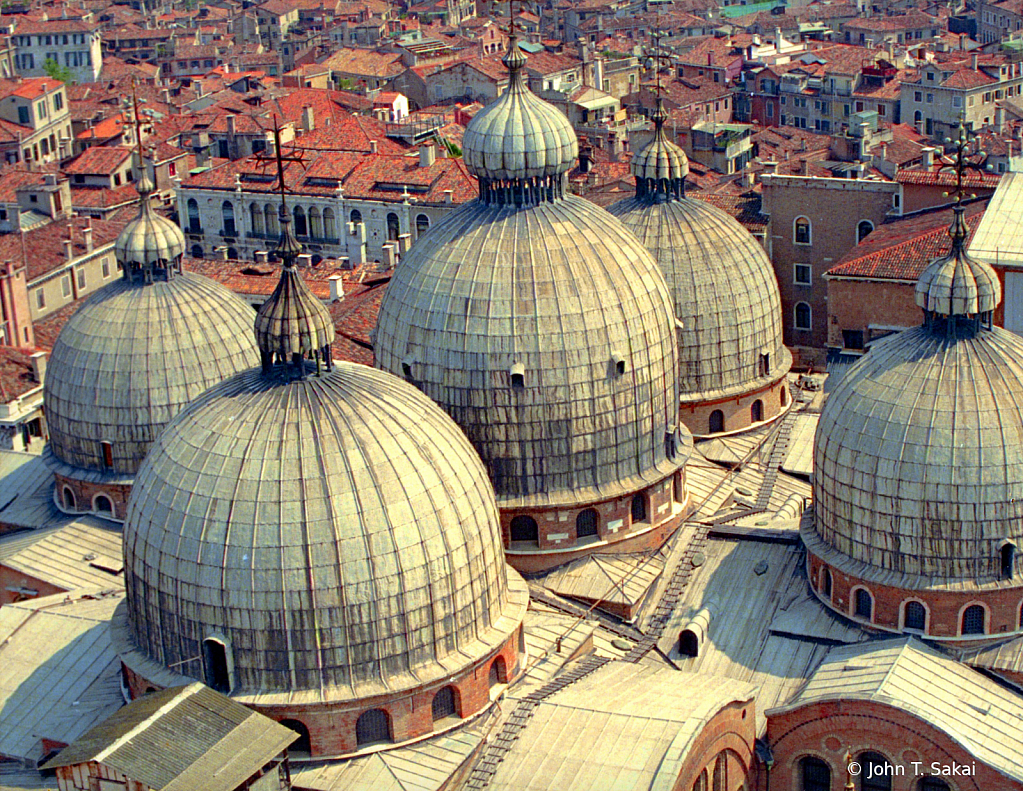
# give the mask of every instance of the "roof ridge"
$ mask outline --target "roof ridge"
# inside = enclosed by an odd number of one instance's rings
[[[184,693],[175,696],[167,703],[160,707],[148,717],[139,723],[117,739],[113,743],[96,754],[93,760],[97,762],[102,762],[133,737],[149,727],[155,720],[177,707],[181,703],[195,695],[204,686],[197,681],[184,688]]]

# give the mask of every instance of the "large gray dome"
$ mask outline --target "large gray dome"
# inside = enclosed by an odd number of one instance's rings
[[[616,496],[664,478],[685,461],[670,452],[678,413],[676,348],[670,294],[654,259],[619,221],[588,201],[570,195],[519,206],[502,204],[503,191],[493,188],[483,198],[459,208],[424,234],[397,268],[380,307],[375,338],[377,366],[412,380],[453,417],[471,439],[487,466],[502,506],[568,504]]]
[[[961,321],[953,333],[923,325],[881,341],[850,370],[825,404],[817,431],[814,455],[815,532],[825,544],[880,571],[924,575],[933,583],[951,579],[991,580],[1000,577],[999,551],[1004,539],[1023,546],[1023,338],[999,328],[976,330],[972,321]]]
[[[52,452],[59,460],[75,467],[102,470],[106,468],[101,442],[111,443],[112,472],[133,476],[162,427],[193,399],[213,385],[259,362],[252,331],[254,310],[220,284],[195,274],[185,273],[147,284],[121,279],[98,291],[70,318],[57,339],[48,366],[44,396]]]
[[[608,210],[622,221],[656,257],[673,297],[680,357],[679,374],[682,403],[697,402],[747,391],[778,379],[791,367],[791,355],[783,344],[780,296],[772,264],[756,239],[731,216],[704,201],[688,198],[674,199],[658,202],[638,196],[617,202]],[[761,368],[761,354],[769,354],[768,371]]]
[[[135,646],[153,661],[199,678],[201,642],[211,635],[227,644],[233,667],[234,695],[258,695],[258,701],[320,702],[363,698],[430,683],[464,668],[501,645],[519,625],[527,602],[522,582],[504,564],[496,503],[480,460],[455,424],[415,388],[380,371],[339,362],[330,372],[288,382],[289,373],[247,371],[208,391],[171,422],[157,440],[136,478],[125,524],[125,561],[129,627]]]

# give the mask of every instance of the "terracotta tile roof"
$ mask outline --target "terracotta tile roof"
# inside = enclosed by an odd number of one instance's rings
[[[951,209],[945,208],[926,212],[911,217],[893,220],[881,225],[825,274],[829,277],[841,277],[915,281],[930,261],[948,251],[950,247],[947,231],[953,216]],[[967,205],[966,220],[971,240],[987,205],[986,199]]]
[[[125,146],[103,147],[95,146],[88,149],[63,166],[62,170],[66,174],[110,175],[120,168],[132,154],[132,149]]]
[[[947,26],[946,20],[918,11],[910,11],[905,14],[881,17],[862,18],[848,21],[842,27],[857,30],[884,32],[890,32],[921,28],[932,25],[944,30]]]
[[[371,153],[371,141],[376,141],[378,153],[399,155],[408,151],[408,146],[386,137],[386,123],[368,116],[355,116],[349,113],[334,115],[334,122],[327,126],[318,121],[313,132],[303,134],[293,143],[296,148],[304,150],[344,151]]]
[[[52,350],[61,331],[68,320],[82,305],[82,301],[77,301],[68,304],[40,320],[33,322],[33,332],[36,344],[41,349],[48,351]]]
[[[20,187],[30,185],[42,185],[45,180],[45,173],[38,171],[29,171],[22,169],[12,169],[0,174],[0,203],[13,203],[17,202],[16,190]]]
[[[954,72],[947,78],[941,82],[942,87],[969,89],[997,83],[997,79],[980,70],[975,70],[968,68],[960,68]]]
[[[34,131],[29,127],[20,125],[4,119],[0,119],[0,141],[7,143],[17,142],[22,138],[28,137]]]
[[[762,232],[766,230],[769,220],[767,216],[761,213],[762,197],[760,193],[751,191],[738,195],[717,194],[695,191],[686,195],[704,201],[721,209],[736,219],[748,230],[752,232]]]
[[[61,86],[60,82],[49,77],[0,79],[0,98],[11,96],[28,99],[35,99]]]
[[[138,203],[139,194],[133,182],[113,188],[105,188],[72,186],[71,193],[72,209],[104,209]]]
[[[370,50],[349,48],[338,50],[322,63],[335,71],[359,75],[386,78],[391,78],[396,76],[404,70],[400,54],[380,53]]]
[[[99,26],[74,19],[54,19],[46,21],[38,20],[31,20],[17,21],[14,33],[21,34],[39,34],[92,32],[98,30]]]
[[[15,233],[0,235],[0,260],[17,261],[26,260],[27,278],[30,281],[64,265],[66,260],[63,242],[71,236],[74,242],[73,250],[75,258],[87,253],[81,228],[87,224],[86,220],[78,218],[70,220],[60,220],[52,222],[21,234]],[[98,247],[114,241],[126,222],[92,219],[93,245]],[[24,236],[24,250],[22,246],[22,236]]]
[[[361,284],[361,288],[350,293],[346,287],[345,300],[330,304],[329,309],[335,325],[336,335],[332,350],[336,358],[369,365],[374,365],[374,356],[371,338],[372,332],[376,325],[381,301],[391,278],[390,273],[369,277]]]
[[[94,126],[84,130],[76,136],[76,140],[106,140],[117,136],[122,133],[126,121],[125,117],[122,113],[118,113],[102,120]]]
[[[934,170],[928,171],[907,169],[898,171],[894,180],[902,184],[940,186],[954,188],[956,184],[956,175],[948,170],[938,171]],[[964,175],[963,186],[967,189],[996,189],[1001,178],[1000,174],[982,173],[970,170]]]
[[[40,386],[35,380],[30,355],[37,350],[30,348],[15,348],[7,346],[0,346],[0,403],[6,404]]]

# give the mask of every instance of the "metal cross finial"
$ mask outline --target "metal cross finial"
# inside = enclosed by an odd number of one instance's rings
[[[274,113],[274,146],[275,150],[273,155],[267,155],[261,152],[255,155],[255,160],[261,163],[265,166],[275,162],[277,170],[277,182],[275,189],[279,192],[282,210],[286,211],[286,183],[284,170],[285,162],[296,162],[304,167],[305,161],[301,155],[295,154],[287,155],[283,154],[280,135],[280,128],[277,115]]]
[[[968,150],[973,140],[966,125],[965,112],[960,116],[957,139],[946,138],[944,143],[953,145],[955,152],[953,161],[945,164],[939,168],[939,172],[951,168],[956,177],[956,183],[954,191],[945,194],[951,197],[954,196],[956,205],[961,205],[965,198],[975,197],[971,194],[966,194],[964,188],[964,178],[968,170],[974,170],[983,171],[987,155],[984,151],[976,150],[972,152]]]
[[[144,168],[143,159],[142,136],[142,125],[137,94],[137,78],[132,78],[132,100],[137,149],[139,158],[139,164],[140,168]]]
[[[509,0],[509,39],[515,38],[515,9],[517,0]]]

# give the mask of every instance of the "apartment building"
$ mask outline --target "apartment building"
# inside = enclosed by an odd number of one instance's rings
[[[52,162],[70,155],[72,143],[72,125],[69,112],[66,88],[62,82],[49,77],[0,79],[0,153],[7,163],[22,162]]]
[[[45,64],[48,59],[70,70],[76,83],[95,82],[102,68],[102,44],[99,26],[79,19],[52,19],[47,21],[35,20],[18,21],[11,39],[12,45],[16,48],[15,63],[18,73],[27,77],[41,77],[47,74]]]

